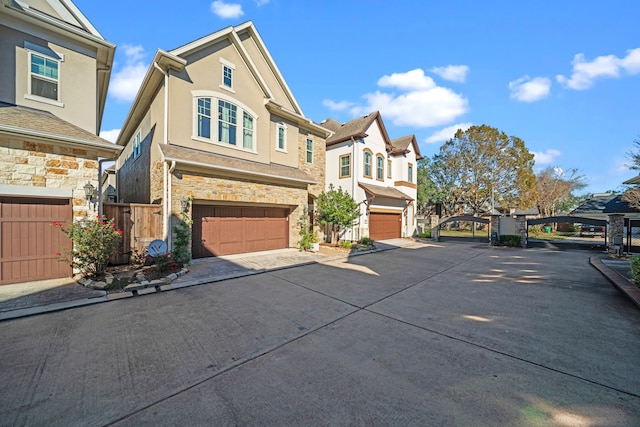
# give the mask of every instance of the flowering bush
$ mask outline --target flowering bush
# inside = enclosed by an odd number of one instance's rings
[[[170,252],[169,252],[165,254],[152,257],[153,262],[161,272],[173,272],[177,270],[182,266]]]
[[[69,263],[73,267],[79,269],[84,276],[98,276],[104,274],[107,265],[111,257],[115,255],[123,234],[122,230],[116,228],[112,221],[98,216],[94,219],[85,219],[65,226],[59,222],[53,222],[52,226],[58,227],[73,243],[73,249],[61,248],[62,253],[56,252],[60,261]]]

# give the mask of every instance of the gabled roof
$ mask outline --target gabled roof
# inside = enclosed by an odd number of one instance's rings
[[[111,158],[118,154],[123,148],[79,127],[59,118],[51,113],[26,107],[13,105],[0,102],[0,134],[27,139],[59,144],[71,147],[97,151],[99,156]]]
[[[105,40],[104,38],[75,5],[71,0],[49,0],[45,1],[23,0],[0,0],[0,23],[11,26],[16,21],[4,19],[3,15],[30,24],[31,28],[26,31],[33,35],[46,39],[53,33],[60,37],[73,40],[84,45],[89,45],[96,50],[98,97],[98,105],[96,129],[99,131],[103,115],[115,52],[115,45]],[[23,24],[19,24],[18,29],[24,31]]]
[[[623,182],[624,185],[636,185],[640,184],[640,175],[639,175]]]
[[[137,128],[137,124],[148,108],[157,89],[163,81],[164,73],[169,70],[180,71],[187,65],[186,57],[190,55],[226,39],[236,48],[262,91],[265,98],[265,106],[268,110],[295,122],[302,127],[327,137],[329,133],[326,129],[314,123],[303,115],[302,111],[263,42],[252,22],[248,22],[235,26],[230,26],[179,47],[168,52],[159,49],[150,65],[137,94],[119,137],[117,143],[125,146]],[[293,111],[284,106],[277,101],[243,43],[241,39],[248,36],[252,38],[284,91],[287,98],[293,107]],[[160,66],[159,70],[154,64]]]
[[[379,112],[376,111],[367,115],[363,116],[342,124],[332,119],[325,119],[320,125],[334,132],[334,134],[327,139],[327,147],[355,138],[364,138],[368,136],[366,132],[375,121],[377,121],[387,147],[388,151],[392,149],[389,137]]]
[[[601,195],[595,196],[587,200],[571,211],[571,215],[578,216],[586,214],[592,214],[603,213],[606,206],[616,196],[612,194],[608,194],[606,195]]]
[[[276,164],[265,164],[185,147],[164,144],[160,144],[163,160],[168,161],[174,161],[180,164],[195,168],[202,168],[220,171],[224,171],[225,175],[250,175],[256,177],[261,177],[269,181],[275,180],[308,184],[316,184],[316,181],[309,175],[303,171],[297,168]]]
[[[613,214],[636,213],[640,212],[640,209],[631,206],[629,202],[623,200],[622,195],[617,195],[610,200],[605,206],[602,213]]]
[[[391,154],[405,154],[411,151],[407,148],[411,145],[416,155],[416,159],[419,160],[423,158],[420,152],[418,144],[414,134],[404,136],[390,141],[392,147]]]
[[[358,185],[365,190],[365,192],[371,194],[369,195],[395,199],[408,200],[413,200],[413,198],[407,195],[401,191],[394,187],[386,187],[368,184],[366,184],[359,182]]]

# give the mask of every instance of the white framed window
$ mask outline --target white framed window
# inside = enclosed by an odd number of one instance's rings
[[[211,98],[203,97],[197,99],[197,135],[202,138],[211,139]]]
[[[256,148],[256,131],[257,115],[247,107],[228,96],[221,93],[209,91],[193,91],[194,101],[194,124],[193,139],[239,149],[246,151],[255,152]]]
[[[254,118],[245,111],[243,111],[243,149],[253,150],[254,132]]]
[[[387,178],[391,179],[392,177],[392,161],[393,160],[389,159],[387,161]]]
[[[414,183],[413,182],[413,166],[414,165],[410,164],[408,166],[408,182]]]
[[[313,141],[311,138],[307,138],[306,141],[306,162],[309,163],[313,163]]]
[[[237,123],[237,107],[233,104],[227,101],[222,100],[218,100],[218,142],[228,144],[233,146],[237,145],[236,137]]]
[[[351,157],[350,153],[345,155],[341,155],[339,158],[339,165],[340,169],[339,178],[346,178],[351,176]]]
[[[365,152],[364,150],[363,163],[363,176],[371,178],[372,176],[372,154],[370,151],[366,150]]]
[[[287,148],[287,128],[285,124],[279,121],[276,125],[276,148],[278,151],[282,151],[286,152]]]
[[[235,93],[233,89],[234,85],[234,77],[235,65],[228,61],[221,58],[220,60],[221,64],[221,77],[222,75],[220,87],[231,92]]]
[[[378,154],[376,157],[376,179],[379,180],[384,180],[384,160],[383,156]]]
[[[45,98],[56,101],[59,101],[59,61],[55,59],[33,52],[29,52],[30,69],[29,72],[29,91],[30,95]]]

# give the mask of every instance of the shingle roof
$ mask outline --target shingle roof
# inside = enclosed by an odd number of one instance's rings
[[[379,119],[380,128],[386,143],[389,144],[389,138],[386,129],[378,111],[377,111],[342,124],[332,119],[328,119],[322,122],[320,125],[334,132],[334,134],[327,139],[327,147],[353,138],[363,138],[367,136],[366,131],[375,120]]]
[[[92,133],[61,119],[49,112],[34,109],[0,102],[0,130],[5,132],[37,136],[74,143],[83,143],[109,149],[116,153],[122,149],[122,148]]]
[[[411,135],[404,136],[390,141],[390,143],[393,148],[390,154],[403,154],[409,152],[409,146],[412,145],[416,155],[417,160],[423,158],[419,150],[419,147],[415,138],[415,135],[411,134]]]
[[[274,179],[278,180],[291,181],[312,184],[316,184],[316,181],[309,175],[303,171],[297,168],[272,163],[266,164],[251,161],[184,147],[168,144],[167,145],[161,144],[160,148],[165,159],[168,160],[173,160],[194,166],[222,170],[225,174],[232,175],[247,175],[261,176],[270,180]]]
[[[622,195],[617,195],[610,200],[605,206],[602,213],[618,213],[622,214],[627,213],[636,213],[640,212],[640,209],[635,208],[631,206],[628,202],[622,199]]]
[[[402,192],[396,188],[392,187],[386,187],[374,185],[369,184],[359,183],[359,186],[363,188],[366,192],[371,194],[371,195],[395,199],[410,200],[414,199]]]
[[[603,213],[606,205],[616,196],[611,194],[604,196],[596,196],[584,202],[572,211],[570,215],[574,215],[578,216],[582,214],[588,214]]]

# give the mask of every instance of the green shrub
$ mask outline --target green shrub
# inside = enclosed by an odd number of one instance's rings
[[[302,213],[298,221],[300,239],[299,242],[299,249],[302,250],[307,251],[311,249],[314,243],[318,243],[318,238],[315,232],[311,230],[308,224],[308,216],[306,208]]]
[[[631,275],[633,279],[636,286],[640,286],[640,256],[634,256],[630,258]]]
[[[351,249],[352,245],[352,242],[350,241],[343,241],[342,244],[343,248],[347,249]]]
[[[104,217],[97,217],[93,219],[84,219],[65,226],[59,222],[53,222],[51,226],[58,227],[72,242],[72,248],[62,247],[56,254],[61,262],[65,262],[79,270],[83,276],[99,276],[104,274],[109,260],[116,255],[123,234],[122,230],[116,228],[112,219],[108,220]]]
[[[364,245],[369,245],[367,246],[373,245],[374,241],[374,240],[368,237],[362,237],[358,242],[359,244]]]
[[[519,235],[510,235],[504,234],[506,235],[500,235],[499,238],[499,244],[502,246],[519,247],[521,243],[521,239]]]
[[[430,228],[426,228],[423,232],[418,234],[418,237],[421,238],[431,238],[431,230]]]

